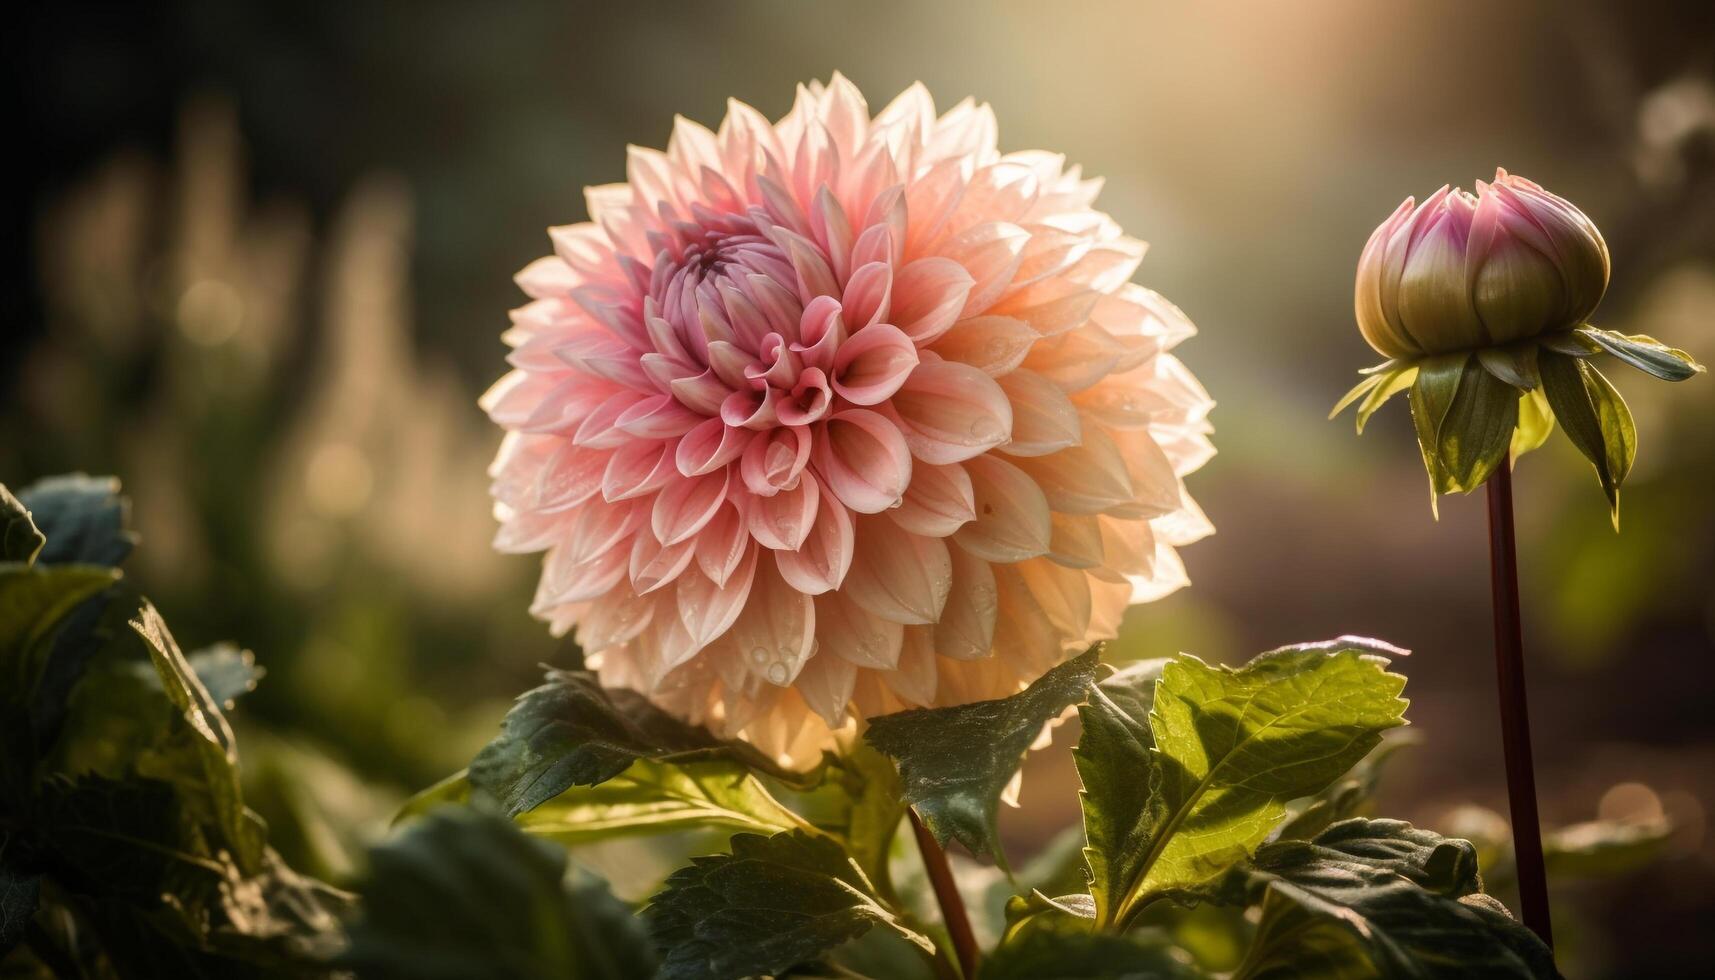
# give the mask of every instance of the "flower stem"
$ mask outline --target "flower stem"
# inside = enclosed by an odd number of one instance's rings
[[[918,847],[945,925],[954,948],[962,974],[966,979],[975,977],[978,963],[978,945],[965,908],[945,853],[913,808],[907,810]]]
[[[1552,948],[1552,935],[1528,721],[1512,496],[1511,457],[1494,470],[1487,483],[1496,661],[1504,753],[1522,919],[1527,926]]]

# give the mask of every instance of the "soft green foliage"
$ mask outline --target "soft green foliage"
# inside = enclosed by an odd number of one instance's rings
[[[0,562],[33,563],[45,542],[45,538],[33,522],[26,507],[4,486],[0,486]]]
[[[915,808],[941,844],[955,839],[977,856],[993,856],[1003,867],[1006,861],[998,843],[998,810],[1002,792],[1017,771],[1024,754],[1044,726],[1070,706],[1083,700],[1095,677],[1098,652],[1092,650],[1057,667],[1018,694],[1005,698],[946,708],[910,710],[872,719],[865,736],[869,744],[898,762],[906,800]]]
[[[1411,389],[1410,404],[1420,447],[1434,494],[1469,492],[1482,484],[1506,457],[1518,419],[1518,392],[1481,365],[1480,360],[1467,353],[1429,358],[1420,363],[1417,379]]]
[[[1644,335],[1628,335],[1587,325],[1576,331],[1577,335],[1595,348],[1610,354],[1631,366],[1664,380],[1673,381],[1686,380],[1707,369],[1685,351],[1670,347],[1651,337]]]
[[[1537,938],[1479,891],[1476,851],[1468,842],[1445,839],[1399,821],[1355,819],[1332,826],[1311,841],[1284,841],[1263,846],[1250,863],[1233,871],[1222,887],[1228,899],[1247,904],[1261,900],[1262,914],[1250,953],[1234,978],[1317,976],[1348,978],[1556,977],[1551,955]]]
[[[370,854],[370,872],[359,889],[363,912],[350,928],[350,944],[338,964],[374,980],[457,980],[469,977],[492,977],[507,980],[625,980],[649,976],[656,963],[639,921],[597,881],[567,875],[567,858],[560,848],[521,833],[504,818],[465,807],[450,806],[437,809]]]
[[[709,827],[774,834],[800,825],[796,816],[771,797],[754,775],[730,760],[707,760],[675,765],[640,758],[619,775],[596,786],[574,786],[545,803],[516,817],[519,826],[528,832],[569,845],[588,843],[615,837]]]
[[[903,925],[880,901],[871,885],[847,854],[830,839],[795,831],[768,837],[742,833],[731,840],[732,853],[696,859],[691,866],[674,873],[644,913],[652,936],[665,954],[660,975],[667,980],[732,980],[762,974],[776,974],[824,955],[880,924],[894,929],[926,950],[933,950],[929,941]]]
[[[222,712],[149,603],[128,590],[111,564],[127,556],[136,538],[122,526],[126,509],[112,482],[79,477],[48,482],[20,497],[44,524],[20,531],[21,508],[6,506],[8,557],[21,558],[0,568],[0,828],[0,938],[7,947],[30,935],[33,952],[95,975],[202,977],[314,974],[339,941],[338,915],[346,896],[296,874],[267,846],[261,823],[243,804],[238,785],[236,748]],[[218,675],[232,672],[223,655],[205,664]]]
[[[1062,980],[1188,980],[1199,976],[1185,955],[1160,938],[1097,932],[1071,923],[1058,928],[1038,928],[999,949],[982,965],[980,980],[1039,980],[1050,977]]]
[[[1629,409],[1621,396],[1599,372],[1582,360],[1557,352],[1544,351],[1541,358],[1543,389],[1556,417],[1572,442],[1592,463],[1607,499],[1617,528],[1620,487],[1630,470],[1636,451],[1636,432]]]
[[[1268,652],[1236,670],[1184,657],[1164,665],[1151,701],[1136,693],[1128,701],[1093,697],[1081,712],[1094,739],[1078,747],[1079,771],[1085,783],[1084,808],[1098,921],[1125,923],[1146,900],[1164,892],[1195,887],[1216,876],[1264,840],[1285,813],[1287,801],[1320,792],[1359,761],[1380,741],[1382,731],[1404,723],[1403,677],[1386,672],[1386,656],[1401,652],[1370,640],[1346,639]]]

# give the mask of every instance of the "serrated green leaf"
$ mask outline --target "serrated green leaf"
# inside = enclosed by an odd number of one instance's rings
[[[230,727],[209,693],[190,666],[154,607],[145,601],[140,615],[130,626],[142,638],[166,694],[188,727],[190,752],[194,753],[201,779],[196,789],[206,792],[216,825],[246,875],[261,871],[266,835],[258,820],[245,809],[242,799],[236,749]],[[162,755],[168,772],[180,772],[183,762],[169,755]]]
[[[1050,670],[1023,691],[1010,697],[943,708],[915,709],[871,719],[864,739],[897,762],[905,796],[943,847],[949,839],[958,841],[976,856],[991,856],[1004,868],[1006,857],[999,846],[997,823],[1001,794],[1019,767],[1024,754],[1046,724],[1070,706],[1084,699],[1095,679],[1099,654],[1093,649]]]
[[[1510,458],[1514,466],[1521,456],[1542,446],[1553,432],[1555,421],[1545,393],[1539,383],[1537,388],[1522,393],[1519,399],[1517,427],[1513,433],[1509,450]]]
[[[624,772],[639,758],[664,759],[688,753],[738,758],[756,770],[774,772],[768,761],[744,744],[724,742],[665,713],[635,691],[603,689],[593,672],[550,670],[546,683],[522,695],[503,721],[501,734],[480,751],[467,770],[471,788],[498,801],[511,816],[530,811],[574,786],[598,785]]]
[[[1135,663],[1096,685],[1087,703],[1079,707],[1082,733],[1073,755],[1083,788],[1080,793],[1087,846],[1083,851],[1089,870],[1097,918],[1104,923],[1114,921],[1112,902],[1145,871],[1140,865],[1149,853],[1148,839],[1155,827],[1148,817],[1151,806],[1154,738],[1148,723],[1157,683],[1168,661],[1163,659]]]
[[[44,479],[24,489],[18,496],[47,542],[36,560],[44,565],[87,564],[115,567],[122,563],[136,545],[137,535],[128,529],[129,503],[120,493],[119,481],[112,477],[91,477],[80,473]]]
[[[1250,951],[1234,980],[1312,975],[1342,978],[1461,978],[1470,976],[1532,978],[1558,977],[1548,948],[1479,890],[1475,850],[1468,841],[1450,840],[1398,821],[1359,819],[1336,824],[1311,841],[1284,841],[1263,846],[1248,866],[1235,870],[1217,900],[1262,902],[1262,913]]]
[[[524,834],[504,818],[463,807],[446,807],[431,813],[370,853],[370,872],[360,888],[362,915],[350,928],[350,946],[336,964],[368,980],[461,980],[470,976],[511,980],[625,980],[652,975],[656,964],[638,919],[597,881],[567,881],[564,850]]]
[[[771,834],[801,826],[792,813],[780,805],[745,767],[725,759],[673,765],[639,758],[620,775],[594,786],[573,786],[553,799],[514,818],[525,831],[570,846],[613,838],[712,827]]]
[[[45,539],[34,523],[28,510],[10,491],[4,484],[0,484],[0,562],[32,564],[44,545]]]
[[[1586,325],[1576,330],[1577,334],[1626,363],[1658,378],[1670,381],[1683,381],[1705,371],[1704,367],[1685,351],[1671,347],[1647,335],[1629,335]]]
[[[901,924],[875,897],[873,887],[842,849],[830,839],[794,831],[767,837],[742,833],[731,838],[731,854],[696,858],[691,866],[676,871],[643,912],[650,934],[664,957],[659,976],[666,980],[730,980],[759,975],[774,975],[813,961],[880,924],[893,929],[931,955],[933,943]]]
[[[1612,517],[1617,529],[1620,488],[1631,467],[1636,451],[1636,432],[1629,409],[1619,394],[1595,368],[1582,360],[1546,351],[1540,356],[1545,393],[1559,423],[1576,447],[1592,462],[1609,503]]]
[[[1455,395],[1441,422],[1436,447],[1436,461],[1432,471],[1438,493],[1471,492],[1478,488],[1505,459],[1518,421],[1518,391],[1483,368],[1476,358],[1469,358],[1464,364]]]
[[[1477,359],[1481,366],[1497,379],[1521,391],[1529,391],[1540,387],[1540,377],[1537,367],[1538,346],[1534,343],[1528,342],[1502,347],[1491,347],[1479,348],[1476,352]]]
[[[1079,771],[1085,774],[1085,825],[1100,828],[1095,893],[1103,924],[1128,922],[1149,898],[1165,892],[1198,887],[1247,857],[1285,815],[1287,801],[1320,792],[1362,759],[1380,740],[1382,731],[1404,724],[1403,677],[1386,671],[1387,657],[1403,652],[1375,641],[1348,638],[1270,651],[1237,669],[1210,665],[1185,654],[1164,666],[1147,719],[1132,716],[1113,700],[1091,700],[1085,716],[1116,735],[1080,748]],[[1140,807],[1138,789],[1126,779],[1149,786],[1149,798]]]

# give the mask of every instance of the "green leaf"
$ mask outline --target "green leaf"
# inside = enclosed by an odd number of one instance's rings
[[[1152,799],[1153,739],[1149,724],[1157,683],[1168,661],[1163,659],[1138,662],[1097,684],[1086,704],[1079,707],[1082,733],[1073,755],[1083,788],[1080,793],[1087,845],[1084,850],[1098,919],[1104,923],[1113,922],[1112,902],[1132,882],[1141,877],[1153,824],[1148,818]]]
[[[1536,388],[1522,393],[1519,399],[1517,427],[1513,433],[1509,453],[1514,466],[1521,456],[1535,450],[1544,444],[1553,431],[1555,420],[1546,395],[1539,384]]]
[[[1502,347],[1487,347],[1476,350],[1477,360],[1484,369],[1497,379],[1521,391],[1529,391],[1540,387],[1540,377],[1537,367],[1538,346],[1534,343],[1528,342]]]
[[[130,503],[119,493],[119,481],[112,477],[90,477],[80,473],[44,479],[23,490],[18,497],[47,541],[37,559],[42,565],[87,564],[117,567],[135,547],[137,536],[127,528]]]
[[[1597,370],[1587,363],[1565,355],[1544,351],[1540,359],[1545,393],[1556,418],[1575,446],[1592,462],[1609,503],[1614,524],[1618,527],[1619,490],[1635,459],[1636,433],[1630,412],[1620,395]]]
[[[1591,340],[1585,338],[1577,330],[1572,330],[1542,335],[1537,338],[1537,342],[1542,351],[1556,353],[1575,358],[1587,358],[1600,350],[1599,346]]]
[[[1673,348],[1647,335],[1629,335],[1585,325],[1576,331],[1578,335],[1628,364],[1656,377],[1670,381],[1683,381],[1705,371],[1704,367],[1685,351]]]
[[[943,847],[952,838],[978,856],[992,856],[1004,868],[1006,857],[999,846],[997,822],[1001,794],[1019,767],[1024,754],[1046,724],[1069,706],[1084,700],[1095,678],[1099,654],[1093,649],[1050,670],[1023,691],[1010,697],[943,708],[915,709],[871,719],[865,738],[874,748],[897,761],[905,795]]]
[[[1251,949],[1234,980],[1315,976],[1346,978],[1462,978],[1471,976],[1533,978],[1557,976],[1549,950],[1493,900],[1479,893],[1475,848],[1467,841],[1450,840],[1398,821],[1361,819],[1335,824],[1312,841],[1284,841],[1263,846],[1249,866],[1235,871],[1217,900],[1262,901],[1262,914]]]
[[[691,866],[676,871],[643,912],[650,934],[663,955],[662,980],[733,980],[758,975],[774,975],[813,961],[880,924],[893,929],[931,955],[935,949],[929,940],[902,925],[876,898],[870,882],[835,842],[796,831],[766,837],[742,833],[731,838],[731,854],[696,858]]]
[[[744,767],[729,760],[711,760],[675,765],[639,758],[620,775],[595,786],[573,786],[553,799],[515,818],[519,826],[528,832],[570,846],[619,837],[707,827],[717,827],[770,834],[801,826],[792,813],[780,805]]]
[[[906,809],[901,778],[892,760],[861,739],[838,755],[828,754],[819,770],[820,782],[810,791],[784,794],[783,800],[814,826],[841,840],[848,852],[885,898],[894,898],[887,858]]]
[[[145,602],[140,615],[130,626],[142,638],[169,700],[181,714],[188,728],[185,739],[196,760],[200,781],[186,783],[205,793],[213,812],[215,824],[246,874],[254,874],[261,869],[266,832],[243,805],[236,752],[232,732],[218,706],[190,666],[153,606]],[[177,770],[178,762],[169,758],[169,764]]]
[[[0,961],[22,940],[29,921],[39,905],[41,875],[10,867],[6,862],[9,839],[0,835]]]
[[[371,852],[369,876],[359,887],[362,915],[350,928],[350,946],[336,964],[368,980],[461,980],[470,976],[511,980],[628,980],[652,975],[656,964],[638,919],[599,882],[567,880],[564,850],[519,832],[507,819],[464,807],[445,807],[432,813]]]
[[[1443,423],[1452,406],[1470,353],[1427,358],[1418,364],[1418,372],[1410,390],[1409,403],[1420,450],[1431,483],[1433,507],[1445,481],[1441,476],[1439,451]]]
[[[1144,704],[1092,699],[1086,716],[1107,733],[1079,749],[1086,827],[1098,828],[1093,836],[1095,893],[1102,924],[1126,923],[1152,896],[1199,886],[1245,858],[1284,817],[1287,801],[1321,792],[1371,751],[1385,730],[1403,724],[1405,678],[1386,671],[1387,657],[1404,652],[1374,641],[1345,637],[1323,643],[1283,648],[1260,655],[1239,669],[1211,665],[1185,654],[1164,666],[1147,717],[1132,714]],[[1140,784],[1148,785],[1148,799],[1140,802]]]
[[[4,485],[0,483],[0,562],[32,564],[43,547],[45,539],[34,523],[28,510]]]
[[[742,751],[672,717],[633,691],[603,689],[593,672],[550,670],[545,684],[521,695],[502,723],[501,734],[480,751],[467,770],[472,790],[496,799],[511,816],[530,811],[575,785],[598,785],[625,772],[637,758],[660,759],[687,752],[715,753]]]
[[[1366,377],[1347,393],[1330,413],[1329,418],[1333,418],[1356,401],[1359,407],[1356,413],[1356,430],[1361,435],[1372,414],[1395,395],[1410,388],[1417,376],[1417,366],[1391,361],[1364,370]]]
[[[1478,488],[1505,459],[1518,421],[1518,391],[1483,368],[1476,358],[1465,361],[1453,400],[1441,421],[1432,472],[1438,493],[1471,492]]]

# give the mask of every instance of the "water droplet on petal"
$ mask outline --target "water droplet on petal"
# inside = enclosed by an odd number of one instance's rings
[[[786,683],[788,671],[785,663],[775,662],[767,667],[767,677],[769,682],[778,686]]]
[[[756,646],[751,650],[750,654],[752,661],[759,665],[767,661],[768,657],[768,652],[764,647]]]
[[[994,418],[983,416],[974,420],[969,427],[969,431],[972,436],[980,441],[987,442],[999,439],[1003,433],[1000,425]]]

